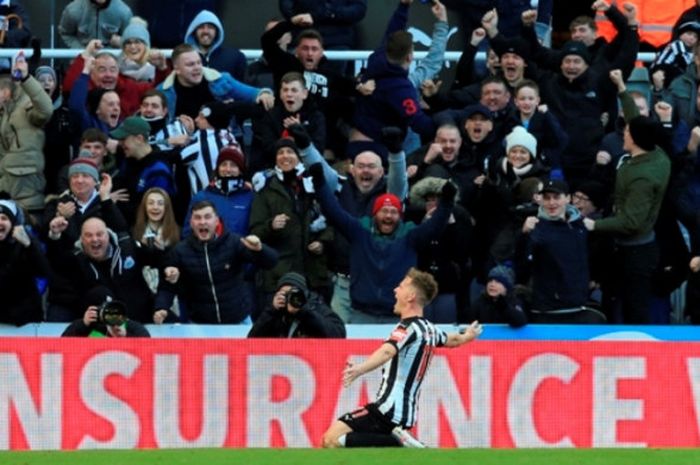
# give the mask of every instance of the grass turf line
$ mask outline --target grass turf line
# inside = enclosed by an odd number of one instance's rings
[[[700,464],[700,449],[487,449],[343,449],[333,450],[311,449],[189,449],[57,451],[0,452],[0,464],[5,465],[190,465],[198,464],[211,465],[229,465],[237,463],[249,465],[277,464],[292,465],[365,465],[375,463],[383,465],[404,465],[408,463],[438,465],[473,463],[481,465],[694,465]]]

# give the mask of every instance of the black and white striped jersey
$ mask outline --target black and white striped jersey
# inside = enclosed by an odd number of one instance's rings
[[[235,137],[229,130],[218,130],[208,129],[206,130],[196,130],[193,136],[192,142],[181,150],[180,155],[182,162],[187,168],[187,172],[191,188],[191,194],[193,195],[208,186],[211,179],[211,174],[215,171],[219,153],[222,148],[227,145],[238,145]]]
[[[429,366],[435,348],[445,345],[448,334],[420,316],[401,320],[385,342],[394,345],[399,352],[382,368],[382,379],[375,402],[381,412],[386,415],[395,423],[405,428],[411,428],[416,420],[416,407],[422,382]]]
[[[158,146],[161,151],[168,151],[174,148],[168,143],[168,139],[171,137],[187,134],[187,131],[183,124],[178,120],[177,120],[169,124],[165,125],[159,130],[149,136],[149,144]]]

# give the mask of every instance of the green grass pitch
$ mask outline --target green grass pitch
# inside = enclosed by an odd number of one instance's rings
[[[164,450],[56,451],[0,452],[0,464],[5,465],[232,465],[245,465],[370,465],[374,464],[389,465],[423,464],[436,465],[458,464],[463,465],[625,465],[700,465],[700,449],[520,449],[516,450],[492,449],[347,449],[331,450],[309,449],[170,449]]]

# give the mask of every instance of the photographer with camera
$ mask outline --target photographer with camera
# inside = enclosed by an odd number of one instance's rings
[[[127,308],[125,303],[115,299],[111,291],[103,286],[96,286],[87,293],[84,300],[87,307],[82,319],[75,320],[62,332],[62,337],[151,337],[144,325],[127,317]]]
[[[298,273],[288,272],[277,281],[277,289],[270,303],[256,321],[250,331],[247,337],[256,338],[345,338],[346,332],[342,319],[336,314],[330,308],[317,293],[309,291],[305,277]]]

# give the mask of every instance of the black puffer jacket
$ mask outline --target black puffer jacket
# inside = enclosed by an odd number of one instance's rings
[[[199,241],[193,234],[175,246],[166,261],[166,266],[173,266],[179,268],[180,276],[177,285],[172,285],[164,280],[160,281],[158,294],[156,298],[156,309],[167,309],[171,307],[174,296],[178,295],[188,312],[189,320],[195,323],[212,324],[236,324],[242,322],[252,311],[252,297],[248,291],[244,282],[244,267],[248,262],[252,262],[262,268],[269,269],[277,264],[278,255],[275,250],[263,244],[263,249],[259,252],[252,252],[242,244],[238,235],[230,232],[225,232],[220,236],[208,242]]]
[[[86,294],[96,286],[105,286],[112,292],[115,298],[124,302],[127,308],[127,314],[130,319],[144,323],[151,323],[153,319],[153,301],[151,293],[143,277],[143,262],[140,248],[130,235],[122,232],[118,234],[108,230],[110,238],[111,254],[108,258],[102,261],[93,260],[84,253],[79,242],[75,244],[64,233],[59,240],[47,239],[47,255],[53,271],[51,286],[57,285],[51,292],[55,291],[56,302],[60,302],[67,307],[72,309],[77,319],[85,312],[84,301]],[[57,282],[56,277],[68,278]]]
[[[48,262],[40,249],[37,241],[33,239],[29,247],[25,247],[10,237],[0,242],[0,295],[2,295],[2,302],[0,306],[0,322],[20,326],[29,322],[37,322],[42,321],[43,315],[40,296],[33,278],[41,276],[48,276],[49,272]]]

